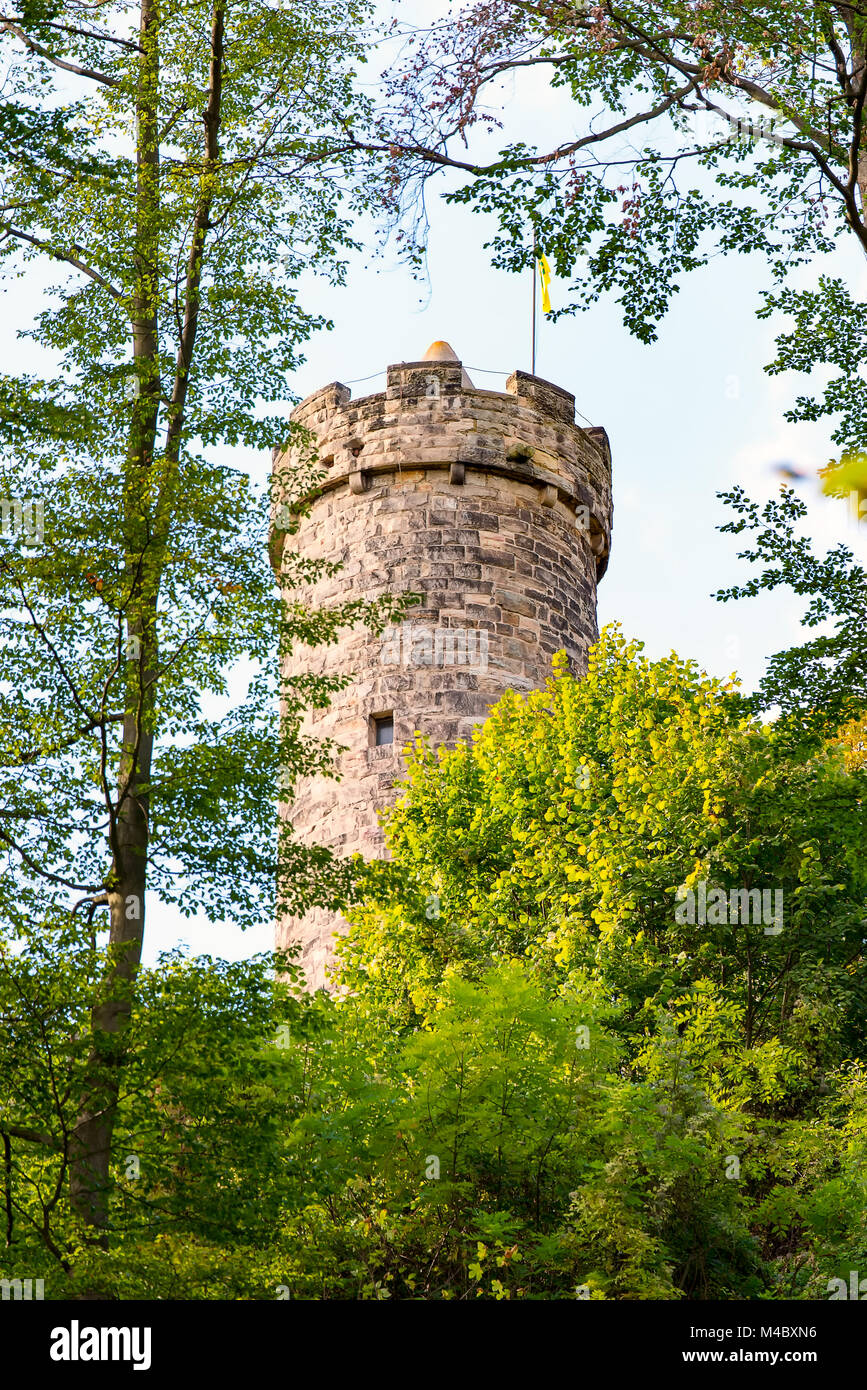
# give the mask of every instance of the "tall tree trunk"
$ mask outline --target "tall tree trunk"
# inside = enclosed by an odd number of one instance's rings
[[[141,56],[136,106],[136,151],[137,165],[135,287],[130,310],[136,390],[125,471],[123,525],[127,590],[127,648],[118,654],[126,680],[123,737],[116,792],[109,785],[110,769],[103,767],[104,787],[109,805],[109,846],[112,864],[108,902],[110,916],[108,964],[91,1015],[91,1044],[77,1123],[70,1144],[70,1194],[73,1207],[103,1245],[107,1241],[111,1148],[124,1054],[124,1029],[131,1013],[133,989],[142,954],[149,833],[149,799],[158,654],[156,620],[161,568],[151,524],[154,452],[160,397],[158,320],[156,309],[159,278],[159,12],[157,0],[142,0],[140,23]]]
[[[860,203],[860,221],[862,230],[867,224],[867,152],[865,148],[865,107],[867,103],[867,19],[847,3],[838,7],[849,36],[851,51],[851,85],[850,106],[853,124],[853,145],[852,156]],[[861,240],[866,252],[865,240],[862,234]]]
[[[154,449],[160,397],[156,288],[159,280],[158,11],[156,0],[143,0],[141,26],[143,53],[137,108],[138,179],[137,282],[132,321],[134,360],[139,392],[134,405],[125,490],[125,527],[129,586],[126,706],[116,811],[110,827],[112,865],[108,969],[92,1013],[92,1050],[88,1061],[84,1100],[73,1137],[70,1173],[72,1205],[103,1245],[107,1242],[111,1150],[124,1056],[124,1029],[131,1012],[134,986],[142,955],[149,834],[150,785],[158,672],[157,605],[177,492],[185,410],[199,318],[203,258],[213,202],[213,172],[218,162],[224,51],[224,3],[213,5],[208,100],[203,114],[205,155],[187,265],[184,310],[162,458],[155,463]]]

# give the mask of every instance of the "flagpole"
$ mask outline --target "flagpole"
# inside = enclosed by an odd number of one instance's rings
[[[532,283],[532,333],[531,374],[535,376],[536,364],[536,280],[537,276],[536,255],[536,234],[534,227],[533,238]]]

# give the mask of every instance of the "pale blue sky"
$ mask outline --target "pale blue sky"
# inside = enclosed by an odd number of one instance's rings
[[[608,429],[613,455],[615,514],[611,564],[599,592],[599,625],[618,620],[628,636],[642,638],[651,657],[675,650],[717,676],[739,671],[748,689],[758,681],[767,655],[800,639],[798,603],[783,593],[735,605],[718,605],[709,594],[747,573],[734,540],[714,530],[727,517],[714,492],[740,481],[754,497],[766,498],[779,487],[770,466],[785,459],[808,471],[824,464],[833,452],[827,424],[788,426],[781,415],[807,380],[767,377],[761,369],[773,356],[774,326],[753,317],[767,275],[758,260],[718,260],[686,281],[653,346],[645,347],[627,335],[614,302],[602,302],[587,314],[539,327],[536,372],[574,392],[580,413]],[[286,388],[301,397],[334,379],[349,383],[402,360],[417,360],[434,338],[448,339],[468,368],[498,370],[503,376],[475,374],[475,384],[497,390],[512,369],[530,370],[529,279],[494,271],[483,248],[484,220],[440,202],[431,187],[429,283],[421,286],[391,259],[355,258],[347,289],[335,290],[310,275],[301,300],[334,320],[334,330],[309,343],[306,362]],[[151,905],[146,959],[183,939],[194,950],[235,957],[271,947],[271,924],[243,934]],[[537,74],[508,92],[508,128],[495,145],[518,132],[529,141],[567,135],[575,126],[562,94],[550,94]],[[825,546],[843,537],[867,561],[867,526],[859,534],[843,504],[822,499],[813,483],[802,487],[810,503],[810,531]],[[15,333],[40,281],[35,277],[8,288],[0,329],[0,366],[10,371],[23,360]],[[867,266],[850,247],[820,267],[844,275],[863,299],[867,290]],[[270,460],[234,451],[235,460],[263,479]],[[381,388],[382,378],[352,385],[356,397]],[[820,266],[799,271],[797,283],[814,283]],[[554,306],[563,301],[556,278],[550,287]],[[37,368],[31,348],[24,356]]]

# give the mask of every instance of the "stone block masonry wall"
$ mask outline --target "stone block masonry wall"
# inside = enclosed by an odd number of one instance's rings
[[[294,805],[282,808],[301,840],[327,845],[340,855],[380,856],[385,851],[377,814],[392,802],[405,765],[401,750],[419,730],[436,745],[469,738],[507,688],[525,691],[545,684],[554,652],[564,647],[576,673],[583,673],[596,629],[596,585],[607,564],[612,519],[610,454],[605,430],[576,427],[573,397],[556,386],[518,371],[508,380],[506,393],[475,390],[457,360],[433,360],[390,367],[385,392],[353,401],[346,386],[331,384],[304,400],[293,414],[318,440],[319,464],[328,470],[320,492],[296,536],[284,531],[278,479],[294,457],[275,450],[276,504],[270,550],[279,577],[285,547],[342,563],[340,573],[311,585],[303,596],[316,607],[346,598],[412,590],[423,595],[400,629],[374,639],[360,626],[329,648],[296,648],[288,659],[291,674],[306,670],[352,675],[352,682],[328,709],[309,713],[304,730],[347,745],[339,761],[340,781],[308,777],[297,787]],[[278,946],[300,939],[307,980],[313,989],[324,984],[330,942],[342,919],[319,911],[277,924]],[[376,746],[376,719],[393,716],[394,742]]]

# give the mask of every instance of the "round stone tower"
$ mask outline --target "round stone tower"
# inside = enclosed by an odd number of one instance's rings
[[[576,426],[573,395],[542,379],[516,370],[504,392],[476,389],[449,344],[436,341],[421,360],[388,367],[386,391],[353,400],[349,388],[334,382],[303,400],[292,414],[317,440],[319,467],[328,470],[296,535],[280,527],[280,472],[295,465],[294,450],[274,452],[275,504],[270,553],[279,579],[285,548],[341,563],[340,573],[312,584],[302,596],[314,606],[411,590],[423,596],[401,624],[375,639],[361,625],[332,646],[295,649],[287,660],[290,675],[304,670],[351,676],[351,682],[328,708],[307,714],[304,731],[346,746],[339,760],[340,781],[314,776],[298,783],[294,804],[283,809],[300,841],[325,845],[340,855],[382,856],[385,848],[377,814],[392,802],[405,765],[401,751],[418,730],[435,745],[467,739],[508,687],[523,692],[543,685],[550,674],[552,654],[564,647],[576,674],[585,672],[588,648],[596,638],[596,586],[607,565],[612,520],[610,451],[605,429]],[[309,987],[324,985],[331,941],[343,919],[316,909],[305,917],[277,923],[277,946],[299,941]]]

